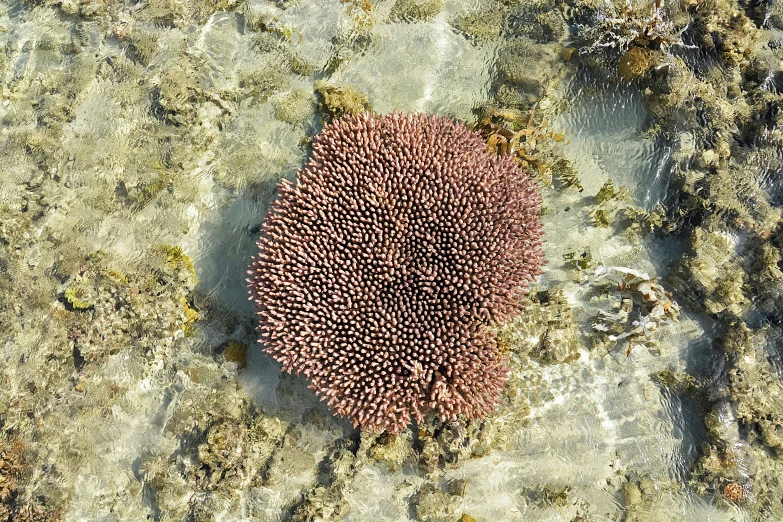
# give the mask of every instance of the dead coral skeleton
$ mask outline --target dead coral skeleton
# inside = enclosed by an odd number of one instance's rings
[[[729,483],[724,487],[723,492],[723,498],[727,501],[734,503],[738,503],[742,501],[745,496],[745,492],[743,486],[737,483]]]
[[[663,0],[655,0],[651,5],[645,4],[644,9],[633,7],[631,0],[626,0],[625,5],[618,8],[612,2],[606,2],[606,8],[597,10],[592,24],[579,24],[578,27],[583,36],[591,43],[587,46],[580,48],[580,54],[586,54],[609,48],[625,52],[634,46],[651,49],[659,49],[667,55],[670,48],[676,46],[695,49],[697,46],[686,44],[681,37],[690,25],[679,27],[667,15]]]
[[[652,340],[653,334],[661,325],[676,322],[680,312],[678,304],[670,299],[670,294],[654,278],[643,272],[625,267],[600,265],[596,268],[587,285],[613,285],[621,298],[613,304],[612,310],[598,309],[593,327],[596,331],[605,333],[608,341],[614,343],[628,339],[627,356],[635,345],[645,344]],[[634,312],[638,319],[630,320]]]

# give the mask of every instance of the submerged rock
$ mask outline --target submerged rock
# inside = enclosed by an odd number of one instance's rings
[[[274,104],[274,110],[275,118],[281,121],[295,125],[305,123],[313,117],[314,113],[314,101],[312,92],[302,89],[298,89],[287,94],[281,99]]]
[[[392,7],[390,14],[390,19],[396,21],[429,21],[440,12],[443,6],[443,0],[397,0]]]
[[[324,81],[319,80],[314,85],[314,90],[320,96],[319,109],[331,118],[338,118],[348,115],[355,115],[372,110],[368,98],[365,94],[358,92],[354,87],[340,87],[334,86]]]
[[[425,483],[413,497],[412,502],[416,513],[417,519],[423,522],[451,522],[457,519],[459,511],[459,498],[444,491],[436,485],[431,483]]]
[[[526,110],[534,106],[559,79],[561,72],[559,66],[561,60],[554,47],[536,43],[526,38],[514,38],[505,42],[499,51],[496,66],[498,76],[496,99],[505,106],[519,108]]]

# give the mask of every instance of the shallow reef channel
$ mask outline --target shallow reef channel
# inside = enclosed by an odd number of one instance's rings
[[[779,3],[730,0],[562,0],[419,0],[8,0],[0,9],[0,521],[553,521],[783,521],[783,132],[783,13]],[[463,120],[483,134],[491,151],[514,156],[538,182],[544,203],[547,270],[530,290],[524,312],[495,332],[510,357],[512,376],[495,413],[480,421],[441,422],[434,417],[397,435],[362,432],[332,415],[300,378],[285,374],[257,345],[244,279],[261,222],[281,179],[294,180],[314,137],[328,119],[369,110],[439,113]]]

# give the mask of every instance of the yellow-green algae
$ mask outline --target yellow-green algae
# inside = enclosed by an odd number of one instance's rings
[[[314,83],[314,89],[319,97],[319,109],[331,118],[338,118],[347,115],[353,115],[372,110],[368,97],[364,94],[358,91],[353,87],[341,87],[335,86],[323,80],[320,80]]]
[[[391,10],[389,15],[392,20],[411,21],[429,21],[440,12],[443,6],[443,0],[396,0]]]
[[[68,287],[64,293],[64,297],[71,306],[76,310],[84,310],[88,309],[92,306],[91,303],[83,299],[85,292],[83,288],[75,287]]]
[[[274,104],[274,114],[277,119],[284,122],[292,124],[301,124],[306,122],[312,118],[314,114],[314,97],[312,92],[304,89],[297,89],[287,94],[281,99]]]

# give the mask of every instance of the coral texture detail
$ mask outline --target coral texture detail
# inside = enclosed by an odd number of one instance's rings
[[[312,156],[300,172],[296,184],[283,180],[279,185],[279,196],[265,219],[248,280],[259,323],[260,341],[284,370],[306,376],[312,389],[334,410],[363,428],[398,432],[433,409],[444,420],[482,417],[494,409],[509,375],[505,358],[489,328],[518,311],[528,283],[541,273],[544,263],[539,197],[534,183],[510,156],[491,155],[479,134],[448,118],[432,115],[394,113],[383,116],[366,113],[333,121],[314,139]]]

